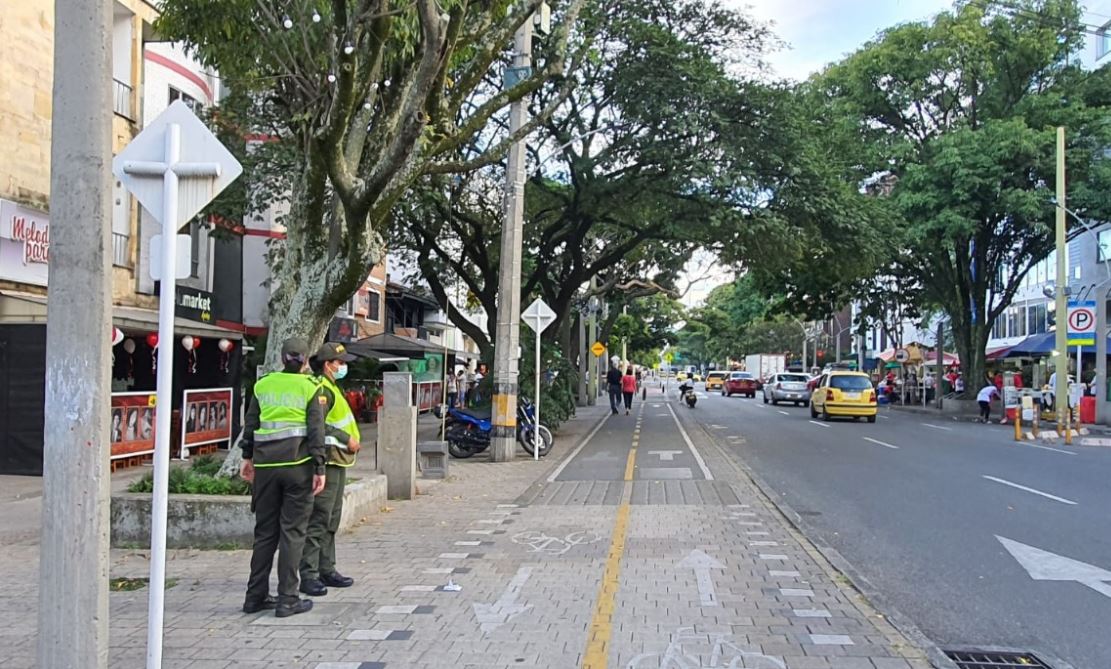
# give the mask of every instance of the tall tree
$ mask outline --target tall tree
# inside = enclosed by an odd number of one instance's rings
[[[724,217],[745,168],[767,143],[762,87],[729,74],[738,57],[750,64],[764,47],[767,33],[740,14],[703,0],[631,0],[592,5],[581,20],[582,32],[594,37],[582,66],[569,74],[576,88],[543,125],[532,145],[531,176],[528,184],[523,292],[544,297],[560,318],[550,331],[566,346],[571,340],[572,315],[584,297],[584,284],[599,276],[602,292],[614,291],[629,300],[650,285],[670,290],[686,258],[699,246],[727,247],[737,231]],[[501,212],[491,204],[490,192],[502,179],[502,170],[495,168],[460,181],[426,181],[421,202],[407,201],[398,214],[399,237],[418,261],[421,272],[442,303],[451,294],[450,281],[462,282],[483,307],[492,326],[495,321]],[[470,323],[453,308],[449,316],[483,346],[490,346],[492,329]],[[733,134],[737,145],[750,144],[745,152],[727,150],[719,137]]]
[[[924,22],[897,26],[807,83],[799,94],[817,100],[843,131],[848,123],[856,144],[841,144],[853,169],[845,173],[847,183],[858,189],[868,177],[883,175],[888,186],[875,198],[900,224],[885,228],[886,255],[873,271],[912,295],[916,307],[940,307],[948,317],[968,379],[984,376],[986,344],[995,320],[1005,311],[1031,266],[1053,248],[1054,134],[1058,124],[1068,128],[1069,205],[1082,217],[1105,217],[1108,212],[1107,186],[1111,183],[1111,167],[1103,156],[1111,141],[1111,126],[1106,121],[1111,100],[1111,76],[1106,69],[1086,74],[1070,58],[1084,41],[1075,0],[973,0]],[[828,276],[816,262],[811,294],[864,295],[869,282]],[[828,235],[822,241],[835,249],[841,242]]]
[[[335,311],[364,282],[369,268],[384,258],[383,235],[392,208],[422,175],[466,171],[495,162],[512,142],[532,131],[544,118],[543,112],[513,136],[499,130],[498,120],[509,103],[528,97],[564,71],[569,35],[585,0],[553,1],[559,27],[538,49],[535,73],[508,89],[501,86],[500,68],[508,59],[514,31],[532,16],[542,0],[474,2],[467,0],[304,0],[290,3],[273,0],[164,0],[159,28],[163,37],[184,43],[208,67],[216,68],[238,93],[237,108],[228,107],[226,120],[239,126],[241,133],[266,133],[269,140],[259,150],[276,158],[259,163],[280,170],[259,169],[258,180],[288,189],[287,238],[272,254],[272,274],[276,287],[270,308],[270,343],[296,335],[319,343]],[[275,362],[279,346],[268,346],[268,361]]]

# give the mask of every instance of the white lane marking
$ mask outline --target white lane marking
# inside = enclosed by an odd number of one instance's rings
[[[506,503],[508,504],[499,504],[498,503],[497,508],[517,508],[520,506],[517,504],[510,504]]]
[[[890,416],[883,415],[879,415],[879,417],[885,420],[890,420]]]
[[[471,529],[467,530],[467,534],[476,535],[491,535],[496,531],[492,529]]]
[[[1060,497],[1003,479],[987,475],[982,475],[982,478],[1044,497],[1056,501],[1070,505],[1077,505],[1077,502]]]
[[[755,547],[764,547],[779,546],[778,542],[774,541],[751,541],[748,546]]]
[[[767,408],[766,405],[762,404],[758,404],[754,405],[757,406],[759,408]]]
[[[887,448],[892,449],[898,450],[900,447],[890,444],[868,437],[864,437],[864,440]]]
[[[781,410],[778,411],[778,412],[783,415],[790,415],[789,412]]]
[[[808,421],[812,424],[817,425],[823,427],[831,427],[830,425],[826,423],[813,420]]]
[[[680,450],[654,450],[648,451],[648,455],[657,455],[661,461],[674,461],[674,456],[684,452]]]
[[[1036,444],[1029,444],[1030,447],[1071,455],[1076,455],[1076,452],[1044,446]]]
[[[549,483],[555,482],[556,479],[569,464],[573,461],[608,420],[611,414],[606,414],[594,429],[588,435],[569,455],[564,461],[560,463],[554,471],[546,478]]]
[[[928,423],[920,423],[924,426],[934,429],[946,431],[951,431],[951,428],[932,424]]]
[[[456,541],[453,545],[460,546],[480,546],[482,541]]]
[[[724,569],[724,565],[716,559],[700,550],[694,549],[677,565],[681,569],[689,569],[695,571],[697,587],[699,593],[701,606],[708,607],[715,607],[719,605],[713,580],[710,574],[710,569]]]
[[[1091,564],[1086,563],[996,535],[996,537],[1027,572],[1033,580],[1058,581],[1075,581],[1111,598],[1111,572]]]
[[[493,604],[473,603],[472,607],[481,629],[484,634],[494,630],[532,608],[530,605],[516,603],[524,586],[530,578],[532,570],[532,566],[523,566],[518,568],[517,572],[509,582],[505,590]]]
[[[766,531],[746,531],[745,534],[749,536],[768,536],[770,532]]]
[[[704,476],[705,480],[713,480],[713,477],[701,455],[695,447],[688,434],[681,424],[670,403],[666,405],[673,418],[673,419],[683,438],[700,468]]]
[[[464,559],[468,557],[469,553],[446,552],[442,553],[437,556],[441,559]]]

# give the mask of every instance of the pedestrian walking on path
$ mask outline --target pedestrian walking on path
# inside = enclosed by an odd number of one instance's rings
[[[999,397],[999,391],[995,385],[989,383],[980,390],[977,396],[977,400],[980,407],[980,422],[990,423],[991,404],[992,400]]]
[[[629,366],[621,380],[621,388],[626,412],[626,416],[630,414],[632,405],[633,397],[637,390],[638,383],[632,366]]]
[[[243,452],[242,479],[253,483],[251,507],[256,519],[250,574],[243,612],[252,613],[273,608],[278,618],[311,611],[313,601],[300,598],[298,569],[304,547],[306,530],[313,507],[313,497],[325,488],[325,412],[327,400],[315,379],[308,375],[309,345],[302,340],[290,338],[282,346],[283,371],[265,375],[257,381],[245,421],[241,447]],[[270,596],[268,583],[276,550],[278,554],[278,599]]]
[[[336,571],[335,535],[338,530],[342,512],[347,469],[355,464],[360,445],[360,436],[356,417],[335,381],[344,378],[347,373],[347,363],[356,359],[339,343],[325,343],[316,354],[315,361],[319,366],[321,391],[327,400],[325,422],[326,466],[326,481],[324,489],[315,497],[306,535],[305,547],[300,564],[300,591],[311,596],[325,596],[328,587],[349,588],[355,580]]]
[[[621,393],[622,375],[618,367],[617,363],[611,363],[611,366],[607,373],[606,378],[609,396],[611,410],[613,415],[619,414],[619,406],[621,402]]]

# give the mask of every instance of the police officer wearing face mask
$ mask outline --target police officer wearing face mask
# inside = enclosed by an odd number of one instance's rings
[[[324,489],[315,499],[306,537],[306,543],[300,564],[301,592],[314,596],[327,595],[327,587],[350,587],[354,579],[342,575],[336,570],[335,537],[341,517],[347,469],[355,464],[356,455],[360,448],[360,436],[356,419],[341,390],[334,382],[347,376],[347,363],[354,360],[354,356],[348,354],[342,344],[325,343],[314,357],[322,394],[326,398],[325,439],[327,450],[326,482]]]

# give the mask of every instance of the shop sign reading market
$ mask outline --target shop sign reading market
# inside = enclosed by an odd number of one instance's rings
[[[0,199],[0,279],[26,284],[47,286],[50,230],[49,216],[45,213],[25,207],[8,200]]]

